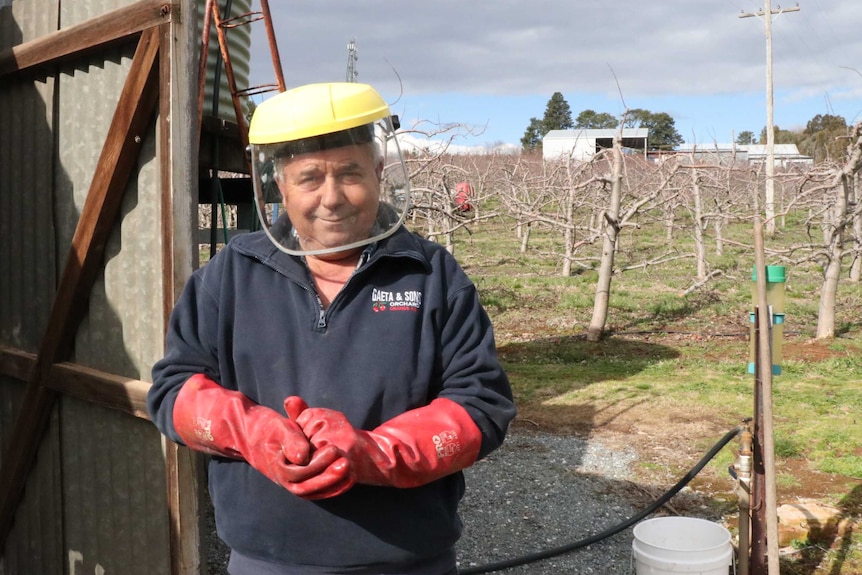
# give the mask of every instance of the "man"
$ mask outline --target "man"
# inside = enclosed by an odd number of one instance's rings
[[[148,405],[152,420],[169,439],[210,454],[209,482],[219,536],[231,547],[230,574],[377,574],[436,575],[456,573],[454,547],[462,527],[456,509],[465,489],[462,470],[501,445],[515,410],[508,381],[497,360],[492,329],[472,283],[447,251],[408,232],[402,224],[407,208],[407,176],[393,137],[397,126],[384,100],[368,85],[347,83],[308,85],[279,94],[257,107],[249,130],[256,201],[265,231],[238,236],[190,279],[171,316],[165,357],[155,365]],[[270,201],[281,199],[282,213]]]

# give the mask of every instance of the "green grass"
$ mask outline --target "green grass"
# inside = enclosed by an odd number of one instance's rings
[[[710,254],[709,269],[722,269],[722,275],[686,296],[681,295],[694,281],[695,263],[692,257],[617,274],[613,279],[606,339],[594,344],[583,339],[592,314],[596,271],[577,269],[571,277],[561,277],[560,240],[548,231],[534,230],[528,252],[520,254],[512,225],[499,221],[472,228],[468,241],[456,242],[455,254],[479,288],[481,298],[495,324],[500,351],[520,402],[525,404],[594,405],[597,411],[612,403],[630,405],[652,402],[660,412],[662,405],[708,413],[715,422],[731,426],[752,414],[754,377],[747,373],[749,358],[748,313],[753,309],[751,271],[755,255],[745,246],[728,244],[723,255]],[[786,349],[791,344],[803,352],[816,327],[821,271],[815,264],[787,266],[783,373],[773,378],[777,458],[805,458],[823,472],[862,478],[859,442],[862,431],[862,359],[862,286],[841,280],[838,309],[839,338],[821,345],[832,357],[817,358],[798,356]],[[624,232],[617,267],[635,264],[668,250],[664,227]],[[741,224],[726,231],[726,237],[751,244],[751,228]],[[793,231],[786,229],[767,242],[767,248],[779,248],[794,242]],[[673,239],[673,249],[681,255],[693,249],[687,235],[680,233]],[[782,263],[768,258],[769,265]]]

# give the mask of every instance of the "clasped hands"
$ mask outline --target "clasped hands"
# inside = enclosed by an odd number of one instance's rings
[[[451,399],[437,398],[428,405],[407,411],[383,423],[371,431],[354,428],[342,412],[324,408],[310,408],[300,397],[290,396],[284,402],[287,417],[277,416],[279,432],[265,434],[263,440],[268,456],[264,458],[264,469],[253,461],[249,462],[283,487],[298,496],[307,499],[319,499],[337,496],[356,484],[409,488],[420,486],[472,465],[478,457],[482,440],[481,431],[465,409]]]
[[[264,473],[293,494],[305,499],[312,500],[334,497],[350,489],[356,482],[356,475],[349,456],[358,439],[358,434],[342,412],[323,408],[309,408],[301,397],[291,396],[286,399],[284,404],[288,419],[284,420],[270,439],[270,450],[280,449],[280,454],[275,454]]]
[[[323,499],[344,493],[356,483],[403,488],[420,486],[472,465],[479,456],[483,434],[466,409],[452,400],[438,397],[426,406],[406,411],[369,431],[354,428],[342,412],[324,408],[310,408],[300,397],[290,396],[283,401],[287,418],[271,408],[257,404],[240,392],[226,389],[204,374],[195,374],[186,381],[174,399],[173,421],[176,434],[185,445],[215,455],[244,460],[278,485],[304,499]]]

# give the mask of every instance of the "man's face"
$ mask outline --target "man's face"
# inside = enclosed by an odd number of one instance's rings
[[[281,163],[278,184],[287,213],[297,233],[302,249],[308,251],[342,246],[369,238],[378,210],[382,162],[375,162],[371,145],[352,145],[343,147],[304,154]]]

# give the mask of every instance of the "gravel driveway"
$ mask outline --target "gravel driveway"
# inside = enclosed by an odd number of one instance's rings
[[[611,450],[596,441],[513,430],[501,448],[466,471],[467,493],[461,505],[464,534],[458,545],[459,568],[476,570],[488,565],[558,548],[593,535],[621,523],[639,511],[618,494],[623,491],[621,486],[630,475],[629,467],[637,458],[634,450]],[[495,572],[509,574],[585,574],[600,573],[608,575],[633,573],[631,558],[632,535],[630,528],[600,542],[556,557]]]

